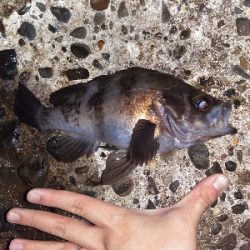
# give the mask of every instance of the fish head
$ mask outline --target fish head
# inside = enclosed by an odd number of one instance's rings
[[[170,134],[177,139],[177,147],[181,148],[189,146],[195,143],[206,141],[210,139],[230,134],[234,134],[237,132],[236,128],[232,127],[229,122],[230,113],[232,109],[231,104],[218,99],[187,84],[179,86],[170,89],[166,89],[163,93],[162,98],[164,102],[163,109],[163,120]]]

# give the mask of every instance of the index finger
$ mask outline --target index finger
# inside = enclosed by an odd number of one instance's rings
[[[84,195],[72,192],[59,190],[45,189],[34,189],[29,191],[27,195],[27,200],[30,202],[47,206],[52,207],[59,208],[63,210],[67,211],[80,216],[84,218],[90,222],[98,226],[107,226],[111,224],[114,220],[118,219],[122,214],[123,208],[119,207],[97,199]]]

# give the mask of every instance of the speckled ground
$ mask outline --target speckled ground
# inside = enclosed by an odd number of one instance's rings
[[[9,239],[16,236],[44,239],[48,236],[34,231],[11,226],[2,219],[4,212],[12,206],[29,206],[23,199],[26,190],[34,186],[41,186],[67,189],[89,194],[118,205],[136,208],[152,208],[172,205],[186,194],[196,183],[210,173],[223,172],[230,178],[230,185],[214,206],[205,213],[199,228],[199,249],[221,249],[225,250],[238,249],[245,250],[250,249],[250,157],[249,141],[250,137],[249,86],[250,74],[250,0],[244,0],[192,0],[182,1],[178,0],[166,1],[142,0],[118,1],[98,0],[84,1],[72,0],[8,1],[0,1],[0,50],[12,48],[16,50],[18,61],[18,74],[13,82],[0,80],[0,110],[4,110],[4,115],[0,116],[0,133],[7,135],[4,141],[0,139],[0,249],[5,248]],[[137,66],[155,69],[174,74],[209,93],[232,103],[234,107],[231,121],[238,130],[236,136],[228,136],[210,141],[206,145],[209,151],[209,164],[206,169],[197,169],[190,159],[192,151],[182,150],[164,157],[159,157],[148,166],[138,167],[129,178],[122,183],[113,187],[107,186],[95,186],[104,167],[108,151],[100,149],[89,159],[80,159],[73,164],[62,164],[55,161],[45,150],[47,140],[52,134],[42,134],[27,126],[18,124],[12,112],[13,92],[18,80],[23,81],[47,106],[50,93],[64,86],[129,67]],[[10,131],[5,128],[11,125],[16,129]]]

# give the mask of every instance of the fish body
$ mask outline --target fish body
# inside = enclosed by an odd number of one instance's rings
[[[178,78],[171,75],[152,70],[140,68],[130,68],[110,75],[98,77],[86,83],[77,84],[59,90],[51,94],[50,101],[55,107],[46,108],[37,99],[24,85],[20,85],[16,95],[15,106],[15,112],[21,121],[41,130],[61,130],[66,132],[64,136],[61,136],[50,151],[57,160],[65,162],[71,162],[83,155],[89,155],[103,142],[113,146],[123,151],[112,152],[107,161],[107,165],[102,177],[103,184],[113,183],[129,173],[139,164],[147,163],[154,157],[157,152],[164,153],[189,146],[196,143],[205,141],[212,138],[234,133],[237,131],[228,122],[232,106],[197,89]]]

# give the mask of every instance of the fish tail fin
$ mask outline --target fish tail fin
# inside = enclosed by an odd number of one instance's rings
[[[24,84],[19,83],[19,85],[15,96],[14,109],[15,114],[16,114],[20,121],[38,129],[39,130],[43,130],[42,127],[40,116],[42,111],[47,109],[35,96]]]

